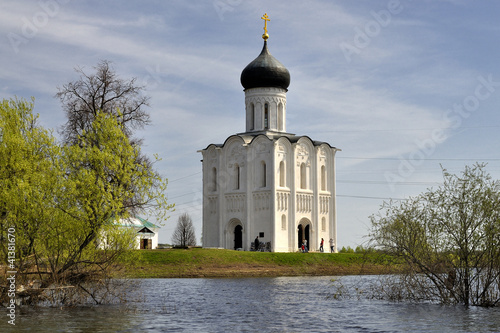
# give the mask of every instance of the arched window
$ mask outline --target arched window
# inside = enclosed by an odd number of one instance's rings
[[[305,163],[301,163],[300,168],[300,187],[301,189],[305,189],[307,188],[306,171],[306,167]]]
[[[235,164],[234,167],[234,188],[235,190],[239,190],[240,188],[240,166],[237,164]]]
[[[279,184],[280,187],[285,187],[286,185],[286,180],[285,165],[284,161],[281,161],[279,165],[279,175],[280,179]]]
[[[324,165],[322,166],[321,167],[321,189],[322,191],[326,191],[326,169]]]
[[[283,214],[281,218],[281,228],[282,230],[286,230],[287,229],[286,226],[286,215]]]
[[[211,181],[212,179],[212,186],[211,190],[214,192],[217,191],[217,171],[215,167],[213,167],[212,170]]]
[[[265,129],[269,129],[269,104],[267,103],[265,103],[264,108],[264,127]]]

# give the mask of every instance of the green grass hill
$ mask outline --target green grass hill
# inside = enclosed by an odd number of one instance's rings
[[[140,278],[187,278],[210,277],[255,277],[278,276],[322,275],[330,275],[385,274],[397,271],[398,266],[392,258],[378,252],[352,253],[284,253],[254,252],[214,249],[191,248],[189,249],[140,250],[131,251],[124,256],[117,264],[114,271],[114,277]]]

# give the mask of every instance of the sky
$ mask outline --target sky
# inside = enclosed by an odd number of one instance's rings
[[[35,98],[35,113],[39,114],[40,124],[56,132],[66,121],[59,99],[54,97],[59,87],[80,77],[74,70],[78,66],[89,74],[101,60],[109,60],[122,80],[135,78],[151,99],[151,125],[135,134],[144,139],[143,151],[152,157],[156,152],[162,159],[155,167],[169,182],[167,197],[176,207],[160,230],[159,243],[169,243],[178,218],[184,212],[192,217],[199,243],[202,229],[202,197],[201,154],[197,152],[212,143],[222,143],[231,135],[245,131],[244,92],[239,80],[242,69],[258,56],[262,48],[263,14],[268,13],[269,50],[291,73],[291,82],[287,95],[287,131],[329,143],[342,150],[336,154],[337,188],[337,226],[339,247],[367,245],[371,215],[377,213],[384,201],[405,199],[437,186],[442,180],[442,167],[455,174],[476,162],[487,162],[487,171],[495,178],[500,179],[500,24],[498,20],[500,2],[455,0],[443,1],[382,0],[376,1],[289,0],[285,1],[201,0],[142,1],[4,0],[0,4],[0,98]]]

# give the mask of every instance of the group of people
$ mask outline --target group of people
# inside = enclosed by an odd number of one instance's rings
[[[301,250],[301,251],[305,253],[308,252],[307,241],[305,238],[302,243]],[[260,244],[258,236],[255,238],[254,245],[254,249],[255,251],[259,251],[259,248]],[[333,238],[330,238],[329,242],[331,253],[335,252],[334,251],[334,242]],[[325,239],[321,238],[320,247],[320,252],[324,252],[324,240]]]
[[[307,244],[307,240],[305,239],[304,238],[301,248],[302,252],[308,252]],[[329,241],[331,253],[335,252],[334,251],[334,241],[331,237]],[[320,247],[320,252],[324,252],[324,240],[325,239],[321,238]]]

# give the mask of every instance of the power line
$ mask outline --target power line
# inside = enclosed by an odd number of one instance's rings
[[[419,159],[417,160],[436,161],[500,161],[500,158],[476,159],[478,158],[427,158],[423,159]],[[373,160],[407,160],[407,159],[398,158],[382,157],[358,157],[340,156],[335,157],[338,159],[352,159]],[[410,159],[408,160],[413,160],[414,159]]]
[[[335,129],[327,131],[315,131],[315,133],[340,133],[345,132],[349,133],[354,132],[398,132],[402,131],[406,132],[411,131],[423,131],[444,130],[442,131],[448,130],[452,130],[452,128],[446,127],[434,127],[432,128],[403,128],[381,129],[361,129],[357,128],[353,129],[343,129],[335,130]],[[488,125],[484,126],[476,126],[460,127],[460,129],[474,129],[495,128],[499,128],[500,125]]]
[[[388,200],[398,200],[402,201],[407,200],[409,199],[395,198],[379,197],[363,196],[345,195],[338,195],[337,193],[336,197],[356,198],[365,199],[376,199],[381,200],[379,199]]]
[[[389,182],[385,181],[379,181],[359,180],[337,180],[337,183],[343,183],[362,184],[383,185],[387,184]],[[395,185],[439,185],[442,183],[436,182],[397,182],[393,184]]]
[[[179,178],[173,180],[169,180],[169,183],[171,183],[184,179],[192,177],[202,173],[201,171],[199,172],[189,175]]]

